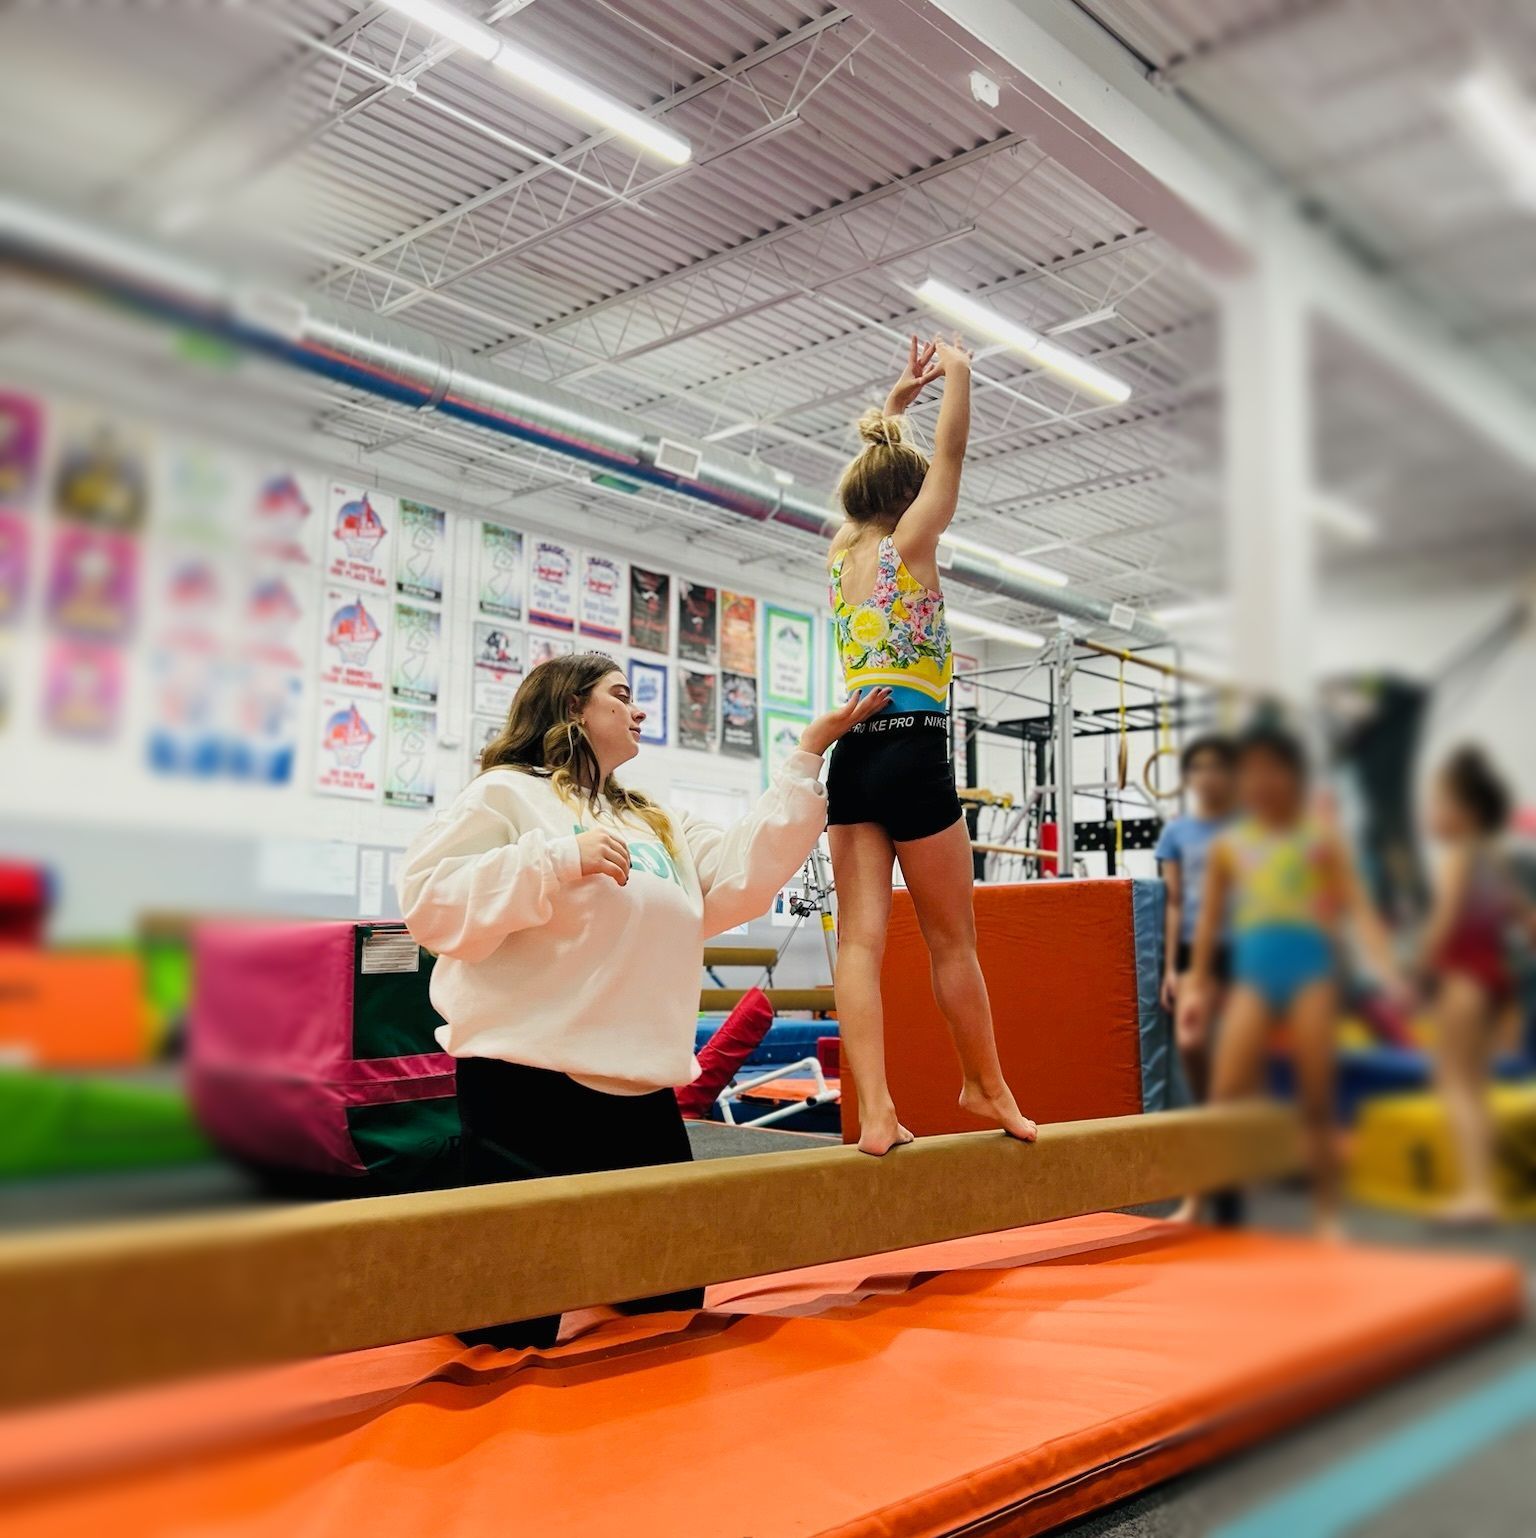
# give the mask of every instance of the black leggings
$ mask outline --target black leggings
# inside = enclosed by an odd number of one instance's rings
[[[562,1073],[493,1059],[463,1058],[457,1063],[457,1093],[462,1132],[462,1175],[465,1186],[692,1161],[691,1147],[675,1095],[670,1089],[637,1096],[607,1094],[579,1084]],[[556,1315],[460,1333],[465,1344],[487,1343],[504,1349],[554,1345],[561,1317]],[[702,1287],[619,1304],[625,1312],[637,1313],[701,1307]]]

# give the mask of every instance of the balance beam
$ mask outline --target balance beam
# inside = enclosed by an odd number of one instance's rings
[[[761,990],[775,1011],[800,1010],[831,1012],[835,1010],[835,996],[832,986],[807,988],[787,988],[768,987]],[[736,1007],[749,990],[732,988],[703,988],[700,993],[700,1010],[710,1012],[727,1012]]]
[[[768,969],[775,967],[779,960],[779,952],[772,947],[763,947],[718,945],[705,947],[704,966],[708,968],[741,966]]]
[[[56,1231],[0,1241],[0,1312],[7,1344],[0,1403],[11,1406],[187,1375],[354,1350],[1032,1224],[1278,1176],[1299,1167],[1302,1146],[1295,1118],[1277,1106],[1258,1103],[1044,1126],[1032,1148],[995,1131],[926,1138],[877,1160],[846,1146],[427,1193]]]

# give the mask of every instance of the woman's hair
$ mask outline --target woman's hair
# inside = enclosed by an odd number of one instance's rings
[[[1457,802],[1470,814],[1480,831],[1486,834],[1495,834],[1502,831],[1508,822],[1512,811],[1512,796],[1506,783],[1481,749],[1468,743],[1454,750],[1441,770],[1443,783]]]
[[[874,407],[859,418],[858,429],[865,446],[844,471],[838,486],[838,495],[845,514],[855,524],[893,522],[905,512],[919,492],[930,464],[926,456],[906,439],[903,418],[886,416]]]
[[[596,651],[548,659],[529,672],[514,697],[505,727],[481,752],[480,771],[506,767],[548,779],[562,799],[596,812],[603,797],[622,816],[632,817],[648,825],[675,860],[679,853],[671,821],[663,809],[643,794],[625,789],[611,775],[602,783],[597,757],[577,716],[600,681],[620,669],[614,659]]]

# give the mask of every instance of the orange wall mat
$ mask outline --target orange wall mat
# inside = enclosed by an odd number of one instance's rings
[[[247,1538],[324,1538],[353,1530],[377,1538],[481,1538],[558,1533],[561,1538],[738,1538],[936,1538],[962,1528],[1010,1538],[1041,1532],[1340,1401],[1520,1316],[1521,1273],[1507,1262],[1368,1250],[1244,1232],[1199,1230],[1109,1213],[720,1286],[702,1313],[579,1320],[575,1336],[547,1353],[465,1349],[448,1337],[6,1419],[0,1426],[0,1520],[10,1538],[169,1538],[216,1532]],[[800,1475],[753,1481],[743,1470],[767,1467]]]
[[[144,1063],[151,1047],[150,1014],[146,1001],[142,962],[136,953],[55,952],[0,948],[0,1052],[7,1060],[47,1067],[107,1067]]]
[[[1131,881],[1106,879],[977,886],[974,891],[979,960],[989,989],[1001,1062],[1022,1109],[1036,1121],[1059,1121],[1138,1113],[1143,1109],[1140,1025]],[[933,997],[927,953],[910,894],[896,891],[881,976],[888,1078],[901,1121],[918,1135],[977,1130],[981,1124],[958,1109],[961,1075],[948,1029]],[[858,1095],[844,1053],[842,1123],[845,1142],[858,1140]]]

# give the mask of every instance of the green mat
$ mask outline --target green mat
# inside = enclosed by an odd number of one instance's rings
[[[196,1126],[186,1096],[179,1088],[121,1080],[10,1070],[0,1072],[0,1179],[182,1165],[218,1157]]]

